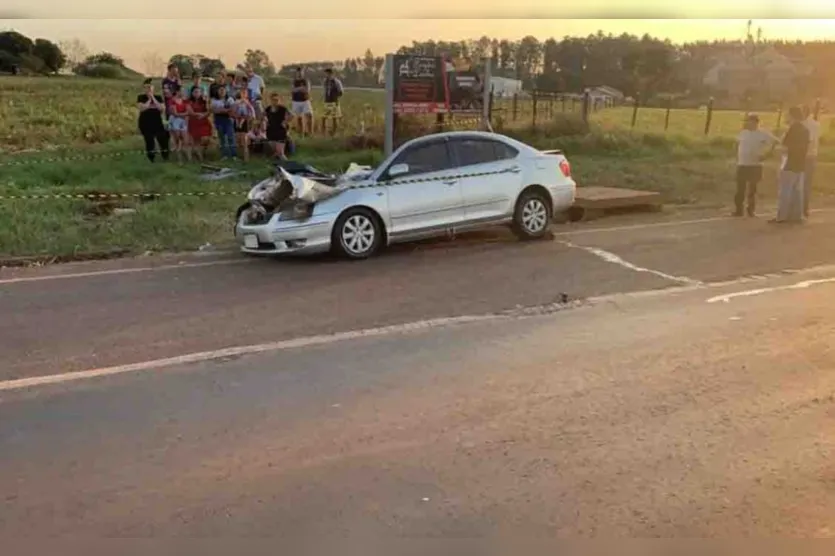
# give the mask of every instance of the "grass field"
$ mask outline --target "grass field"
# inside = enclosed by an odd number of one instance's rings
[[[20,78],[0,77],[0,147],[0,257],[40,254],[60,256],[117,249],[135,252],[194,249],[208,243],[215,245],[229,243],[233,212],[251,183],[269,174],[268,161],[256,157],[247,165],[236,163],[245,175],[221,182],[201,182],[197,165],[150,164],[141,156],[134,104],[138,83],[70,78]],[[663,133],[664,110],[641,108],[636,129],[630,130],[631,108],[608,109],[594,114],[591,129],[586,129],[576,115],[562,113],[561,106],[538,107],[537,127],[531,130],[532,107],[519,102],[516,121],[511,120],[508,108],[498,103],[494,125],[538,147],[562,148],[570,158],[578,184],[642,188],[663,192],[669,205],[727,207],[733,192],[734,136],[739,128],[741,112],[715,112],[712,136],[704,137],[703,111],[673,111],[669,133]],[[364,126],[378,144],[384,96],[380,92],[348,90],[343,100],[344,134],[334,139],[319,137],[300,140],[298,158],[330,172],[344,169],[351,161],[373,165],[382,158],[379,150],[364,148],[350,137]],[[12,196],[86,194],[90,193],[159,194],[154,201],[141,203],[131,196],[119,201],[120,208],[135,209],[119,215],[96,213],[97,206],[90,201],[61,199],[8,199]],[[835,190],[835,149],[826,142],[827,120],[817,183],[822,196]],[[765,200],[773,199],[776,168],[772,160],[761,191]],[[765,127],[772,127],[768,115],[764,115]]]

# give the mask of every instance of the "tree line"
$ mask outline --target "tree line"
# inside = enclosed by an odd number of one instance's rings
[[[835,72],[829,71],[835,61],[835,41],[785,41],[765,40],[760,32],[753,33],[749,21],[748,32],[739,40],[702,41],[680,44],[648,35],[606,34],[601,31],[584,37],[550,38],[542,41],[530,35],[516,41],[483,36],[477,39],[454,41],[414,41],[397,49],[396,53],[469,58],[477,65],[481,59],[490,59],[494,75],[522,80],[524,88],[561,93],[578,93],[587,88],[606,85],[622,91],[626,96],[639,96],[645,100],[672,96],[703,100],[710,96],[724,94],[705,85],[705,75],[721,60],[735,57],[753,66],[761,53],[771,51],[811,69],[796,80],[795,88],[808,96],[830,97],[835,88]],[[29,73],[54,73],[68,69],[77,74],[99,77],[132,77],[141,75],[126,67],[121,57],[105,52],[91,55],[78,39],[57,44],[43,38],[31,39],[14,31],[0,32],[0,71],[20,70]],[[382,87],[384,58],[368,50],[361,56],[338,60],[300,61],[276,67],[263,49],[248,49],[242,60],[230,69],[250,66],[265,78],[290,78],[298,65],[305,66],[309,80],[320,81],[326,68],[335,68],[347,87]],[[212,76],[229,67],[222,59],[200,54],[175,54],[166,61],[156,53],[149,53],[142,62],[145,75],[161,75],[167,64],[176,64],[183,76],[199,73]],[[751,72],[750,86],[744,95],[770,101],[780,100]]]
[[[19,74],[54,74],[67,70],[77,75],[104,78],[137,78],[140,74],[127,67],[123,59],[109,52],[91,54],[83,43],[76,39],[57,43],[41,38],[32,39],[16,31],[0,32],[0,72]]]
[[[749,22],[748,34],[739,40],[702,41],[680,44],[648,35],[606,34],[601,31],[584,37],[551,38],[542,41],[530,35],[516,41],[483,36],[478,39],[455,41],[414,41],[397,49],[396,53],[471,59],[477,65],[481,59],[490,59],[493,75],[522,80],[524,88],[560,93],[578,93],[590,87],[611,86],[631,97],[639,96],[646,100],[662,97],[687,97],[703,101],[709,96],[723,96],[723,91],[712,90],[705,82],[705,76],[719,61],[737,57],[755,66],[758,55],[771,49],[795,63],[810,67],[811,71],[798,78],[795,88],[806,95],[829,96],[835,89],[835,72],[829,71],[835,61],[835,41],[799,41],[765,40],[760,32],[753,34]],[[297,65],[304,65],[313,77],[320,78],[325,68],[332,67],[340,73],[347,86],[381,86],[384,59],[368,50],[363,57],[289,64],[280,68],[279,75],[290,75]],[[746,96],[771,101],[784,100],[754,81]]]

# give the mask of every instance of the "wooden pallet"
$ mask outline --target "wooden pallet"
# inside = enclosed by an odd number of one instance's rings
[[[589,186],[590,187],[578,187],[576,191],[575,203],[572,212],[572,220],[589,220],[602,216],[608,211],[632,209],[642,209],[650,211],[658,211],[662,205],[662,198],[661,193],[620,188]]]

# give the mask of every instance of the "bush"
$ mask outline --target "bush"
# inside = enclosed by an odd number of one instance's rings
[[[117,79],[123,79],[127,78],[121,66],[105,63],[93,64],[81,64],[75,68],[75,73],[78,75],[94,78]]]

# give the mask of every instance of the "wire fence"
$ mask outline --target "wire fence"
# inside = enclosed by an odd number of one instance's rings
[[[523,127],[536,128],[552,123],[558,119],[563,122],[567,119],[581,120],[605,131],[616,130],[632,130],[644,132],[710,137],[735,136],[741,128],[746,115],[752,111],[745,109],[716,109],[713,99],[694,107],[692,102],[668,98],[649,106],[641,105],[641,100],[593,97],[587,98],[583,95],[532,91],[503,96],[494,96],[491,102],[491,122],[498,128],[510,129]],[[788,103],[776,103],[766,110],[757,112],[764,128],[775,130],[784,129],[787,125]],[[813,117],[830,127],[835,127],[835,121],[820,101],[816,99],[811,106]]]

